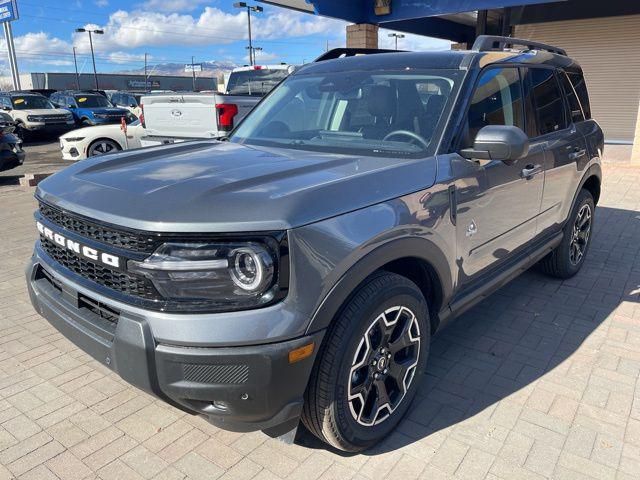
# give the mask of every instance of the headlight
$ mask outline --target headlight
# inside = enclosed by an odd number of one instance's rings
[[[43,121],[42,117],[30,115],[28,115],[27,118],[28,121],[36,122],[40,122]]]
[[[78,142],[84,140],[85,137],[63,137],[65,141],[70,142]]]
[[[66,121],[73,121],[73,115],[71,114],[67,114],[65,117]]]
[[[128,265],[129,271],[149,278],[157,290],[170,304],[170,309],[193,309],[228,310],[259,307],[273,302],[282,292],[283,275],[280,275],[279,263],[280,259],[279,247],[275,239],[271,241],[265,241],[205,243],[167,243],[158,248],[151,256],[142,261],[129,260]]]

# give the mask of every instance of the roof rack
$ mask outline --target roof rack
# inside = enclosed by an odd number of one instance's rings
[[[398,53],[398,50],[380,49],[356,48],[336,48],[331,50],[330,50],[316,58],[313,62],[320,62],[322,61],[361,55],[366,55],[384,53]]]
[[[560,55],[567,56],[566,50],[546,44],[538,42],[522,39],[507,37],[497,36],[479,35],[473,45],[472,50],[483,52],[490,51],[500,51],[515,46],[523,46],[527,48],[527,50],[541,50]]]

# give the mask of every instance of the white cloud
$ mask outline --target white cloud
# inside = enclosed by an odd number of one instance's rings
[[[14,40],[16,50],[16,54],[19,60],[32,63],[54,65],[73,65],[73,59],[70,57],[72,50],[71,44],[61,39],[54,37],[50,37],[48,33],[42,32],[31,32],[21,36],[15,37]],[[6,50],[6,40],[0,39],[0,50]]]
[[[209,3],[209,0],[148,0],[141,5],[144,10],[153,11],[174,12],[187,11],[191,11],[205,3]]]
[[[140,54],[134,54],[120,51],[116,51],[108,54],[108,59],[111,63],[122,64],[130,64],[138,62],[143,63],[145,57],[144,53]],[[146,60],[150,61],[152,57],[148,55]]]
[[[189,45],[216,45],[233,43],[247,38],[247,20],[245,12],[229,13],[213,7],[206,7],[199,16],[171,13],[134,11],[130,12],[121,10],[113,13],[105,25],[88,24],[84,28],[104,28],[105,34],[94,38],[94,46],[97,51],[108,51],[116,49],[128,49],[142,46]],[[344,23],[336,20],[307,15],[297,12],[283,10],[267,16],[255,15],[252,21],[254,37],[257,41],[284,39],[315,34],[325,34],[333,36],[338,32],[344,32]],[[82,53],[89,51],[88,35],[83,33],[74,35],[74,42]]]
[[[265,51],[257,51],[255,55],[255,60],[256,64],[260,65],[260,64],[264,65],[281,59],[281,55]],[[248,54],[244,58],[245,62],[249,63]]]

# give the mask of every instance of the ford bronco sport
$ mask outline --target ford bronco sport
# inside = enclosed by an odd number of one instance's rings
[[[75,122],[72,115],[65,110],[57,108],[43,95],[29,91],[0,92],[0,103],[2,110],[8,113],[16,123],[16,132],[21,139],[26,140],[38,133],[47,134],[61,134],[75,127]]]
[[[43,181],[35,193],[40,205],[35,217],[40,235],[26,276],[33,306],[68,338],[127,381],[185,411],[202,415],[221,428],[291,436],[301,420],[312,433],[340,450],[357,451],[370,447],[390,432],[407,411],[427,367],[430,339],[446,322],[536,263],[552,276],[565,279],[577,273],[586,260],[600,189],[603,133],[591,116],[582,70],[560,48],[502,37],[480,37],[471,52],[383,53],[342,50],[330,52],[289,77],[266,97],[225,141],[207,140],[114,154],[75,164]]]

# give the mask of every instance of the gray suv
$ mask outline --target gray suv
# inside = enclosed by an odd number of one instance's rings
[[[427,368],[430,338],[451,319],[536,263],[554,277],[567,278],[579,272],[587,255],[601,183],[602,130],[591,117],[582,69],[559,48],[513,39],[480,36],[472,51],[401,53],[349,50],[332,51],[296,72],[274,89],[225,141],[198,141],[114,154],[78,163],[46,179],[37,189],[39,238],[26,274],[32,303],[60,332],[128,382],[189,413],[202,415],[222,428],[240,431],[262,430],[273,436],[293,433],[301,421],[316,436],[339,449],[355,452],[372,446],[391,431],[407,411]]]

